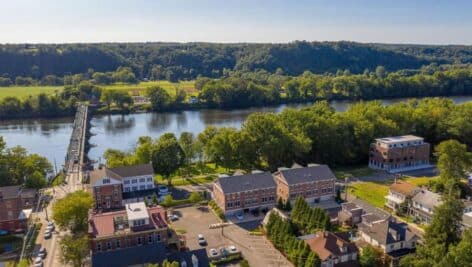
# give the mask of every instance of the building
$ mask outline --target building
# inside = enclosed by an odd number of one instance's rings
[[[422,223],[430,223],[434,212],[435,208],[442,204],[441,196],[438,194],[422,188],[416,194],[412,199],[412,202],[409,209],[409,214],[413,217],[418,221]]]
[[[154,172],[151,164],[140,164],[142,165],[126,166],[114,168],[109,168],[102,166],[88,174],[91,190],[95,200],[95,209],[107,210],[120,209],[123,205],[124,194],[130,195],[134,193],[144,192],[147,190],[155,190],[154,177]]]
[[[375,139],[375,142],[371,144],[369,154],[369,167],[376,169],[385,170],[392,173],[427,168],[431,166],[429,163],[430,151],[430,144],[426,142],[425,143],[423,138],[411,135],[403,135],[405,136],[388,137]]]
[[[270,209],[276,205],[276,184],[270,172],[255,172],[250,174],[221,177],[217,179],[213,185],[213,198],[217,204],[223,211],[227,215],[234,214],[240,212],[247,212],[262,208]]]
[[[162,243],[168,246],[172,245],[180,249],[185,246],[185,241],[168,227],[166,210],[160,206],[146,207],[143,202],[126,204],[125,208],[120,210],[102,213],[92,213],[89,215],[88,228],[88,233],[91,240],[91,247],[92,253],[97,253],[153,244]]]
[[[346,203],[342,203],[341,205],[341,209],[338,213],[338,222],[342,225],[347,225],[352,226],[356,225],[362,221],[362,219],[363,209],[355,204],[356,203],[348,202]]]
[[[339,234],[335,234],[331,232],[326,231],[322,231],[317,233],[305,236],[297,237],[302,240],[308,244],[312,251],[316,253],[320,257],[322,267],[351,266],[359,266],[357,261],[358,257],[358,250],[357,246],[353,243],[349,242],[347,237],[342,236]]]
[[[363,216],[362,222],[358,227],[358,233],[361,240],[373,246],[381,249],[384,253],[397,255],[406,254],[414,250],[419,239],[419,236],[405,223],[399,223],[392,217],[382,218],[369,214]]]
[[[28,226],[28,220],[37,202],[38,196],[37,191],[34,189],[21,188],[21,186],[8,186],[4,187],[0,187],[0,229],[12,232],[21,232],[26,230]]]
[[[420,188],[410,183],[402,181],[397,181],[397,180],[389,187],[389,191],[387,196],[385,196],[386,200],[385,206],[389,207],[393,210],[397,210],[403,203],[409,199],[411,199],[420,189]]]
[[[293,203],[298,196],[303,196],[308,203],[317,203],[321,201],[334,199],[335,195],[335,184],[336,178],[330,169],[327,165],[319,165],[309,164],[308,167],[280,168],[274,175],[277,186],[277,197],[282,199],[285,203],[288,200]]]

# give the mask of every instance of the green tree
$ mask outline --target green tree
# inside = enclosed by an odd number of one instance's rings
[[[202,195],[198,192],[192,192],[189,197],[189,200],[193,203],[197,203],[201,201],[202,201]]]
[[[376,250],[371,246],[366,246],[366,247],[362,249],[362,253],[359,260],[362,267],[376,267],[377,265],[377,260],[378,254]]]
[[[157,86],[153,86],[153,87],[148,88],[146,93],[149,98],[151,103],[151,107],[153,111],[164,111],[168,109],[171,105],[172,103],[172,99],[168,92],[164,89],[161,87]]]
[[[61,228],[70,230],[73,233],[85,232],[87,230],[88,224],[87,222],[89,209],[92,208],[93,200],[91,194],[87,192],[83,191],[76,191],[59,200],[53,205],[52,210],[53,214],[52,217],[59,227]]]
[[[472,153],[468,152],[466,145],[460,143],[456,140],[447,140],[449,141],[444,141],[437,145],[435,150],[438,157],[438,161],[437,165],[439,170],[441,182],[446,186],[446,190],[451,189],[455,187],[460,183],[460,179],[467,177],[466,172],[471,169],[472,165]]]
[[[157,141],[153,148],[152,155],[152,161],[153,167],[156,173],[161,174],[164,178],[168,180],[168,184],[171,185],[171,175],[176,171],[184,164],[185,156],[183,151],[174,134],[170,133],[166,133],[161,136]]]
[[[26,178],[25,186],[29,188],[33,188],[38,189],[45,187],[47,183],[45,176],[40,172],[39,171],[35,171],[32,175]]]
[[[87,235],[74,236],[70,235],[66,235],[60,240],[61,254],[61,259],[62,263],[71,265],[75,267],[80,267],[85,266],[86,260],[89,255],[90,251],[89,244],[89,240]]]

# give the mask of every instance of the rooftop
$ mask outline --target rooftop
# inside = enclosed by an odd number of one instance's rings
[[[154,170],[151,164],[139,164],[141,165],[125,166],[113,168],[109,168],[108,170],[123,178],[126,177],[140,176],[149,175],[154,175]]]
[[[241,192],[266,188],[275,188],[276,184],[273,177],[271,173],[268,172],[258,173],[241,175],[225,177],[219,177],[215,184],[219,184],[221,188],[225,194],[232,193]]]
[[[3,199],[9,199],[18,197],[19,194],[21,190],[21,187],[18,185],[13,185],[15,186],[10,186],[0,187],[0,194]]]
[[[310,182],[314,181],[331,180],[335,180],[336,178],[330,168],[326,165],[311,165],[308,167],[300,168],[282,169],[278,171],[281,175],[289,185]]]
[[[441,196],[438,194],[422,188],[412,199],[413,201],[419,203],[428,208],[432,209],[442,204]]]
[[[357,252],[358,250],[356,245],[333,233],[327,231],[323,231],[312,235],[301,237],[298,238],[303,240],[310,246],[311,250],[317,253],[322,261],[326,260],[332,256],[340,256]]]
[[[376,141],[389,144],[391,143],[395,143],[413,141],[420,141],[424,140],[424,138],[412,135],[402,135],[404,136],[399,136],[389,137],[379,138],[375,139]]]
[[[359,230],[363,232],[381,244],[386,245],[402,241],[407,241],[417,236],[408,226],[406,223],[399,223],[389,217],[388,219],[377,221],[369,225],[362,223],[359,226]]]
[[[146,206],[144,202],[140,202],[136,203],[132,203],[126,204],[127,205],[125,207],[128,219],[129,220],[149,219],[149,215]]]
[[[415,191],[419,189],[418,187],[410,183],[398,180],[399,181],[395,181],[390,187],[389,190],[391,191],[400,193],[404,195],[412,195]]]

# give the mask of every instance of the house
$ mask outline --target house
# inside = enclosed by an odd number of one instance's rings
[[[369,154],[369,167],[375,169],[385,170],[391,173],[393,173],[432,167],[429,163],[430,149],[430,143],[424,142],[424,138],[411,135],[403,135],[405,136],[400,136],[380,138],[375,139],[375,142],[371,144]]]
[[[293,203],[298,196],[303,196],[308,203],[317,203],[321,201],[334,199],[335,195],[335,184],[336,178],[330,169],[327,165],[322,165],[310,164],[306,167],[296,167],[288,169],[289,168],[280,168],[274,175],[277,186],[277,198],[281,198],[284,202],[289,201]]]
[[[410,183],[403,181],[397,180],[389,187],[389,191],[387,196],[385,196],[386,200],[386,201],[385,205],[393,210],[397,210],[403,203],[409,199],[411,199],[420,189],[420,188]]]
[[[166,210],[160,206],[147,207],[143,202],[127,204],[123,209],[115,211],[101,213],[90,213],[88,221],[88,234],[90,238],[92,253],[97,253],[153,244],[162,243],[168,246],[172,245],[180,249],[185,246],[185,241],[168,227],[167,216]]]
[[[359,266],[357,261],[358,257],[358,250],[357,246],[353,243],[348,241],[348,238],[331,232],[326,231],[322,231],[317,233],[306,236],[298,237],[309,245],[310,249],[318,255],[321,261],[321,266],[324,267],[349,266]]]
[[[373,246],[381,249],[385,253],[399,255],[408,253],[415,249],[419,238],[419,236],[405,223],[398,222],[392,217],[383,218],[371,215],[364,215],[362,223],[358,227],[358,233],[361,240]]]
[[[355,204],[356,203],[348,202],[346,203],[342,203],[341,205],[341,209],[338,213],[338,222],[342,225],[347,225],[352,226],[356,225],[361,222],[362,219],[363,209]]]
[[[214,183],[212,192],[213,198],[217,204],[223,211],[226,215],[235,214],[239,212],[247,212],[262,208],[270,209],[276,205],[276,184],[270,172],[254,172],[249,174],[228,176],[219,177]]]
[[[197,104],[199,103],[199,99],[195,96],[190,96],[189,100],[189,104]]]
[[[107,210],[120,209],[123,205],[123,200],[131,196],[135,193],[151,191],[155,189],[154,178],[154,172],[151,164],[139,164],[141,165],[126,166],[113,168],[109,168],[102,166],[88,174],[91,189],[95,202],[95,209]]]
[[[28,226],[28,220],[37,202],[38,196],[36,189],[29,189],[23,188],[18,185],[10,186],[0,187],[0,229],[12,232],[21,232],[26,230]]]
[[[442,204],[441,196],[438,194],[422,188],[415,195],[412,199],[412,202],[409,209],[409,214],[420,222],[423,223],[430,223],[434,212],[435,208]]]

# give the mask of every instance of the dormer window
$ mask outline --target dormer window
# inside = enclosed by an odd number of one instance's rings
[[[110,183],[110,179],[108,178],[104,178],[103,180],[103,184],[109,184]]]

